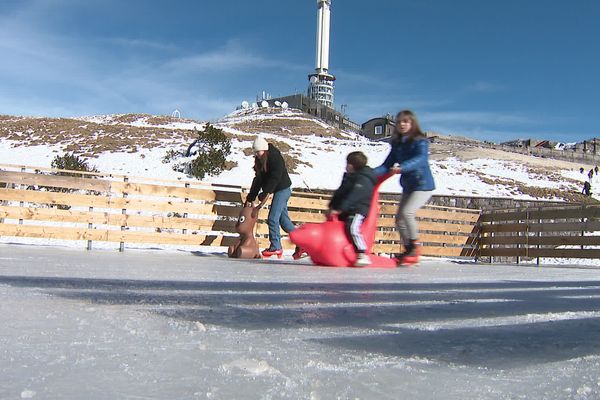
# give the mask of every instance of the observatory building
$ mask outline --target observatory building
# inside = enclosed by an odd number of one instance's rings
[[[299,109],[305,112],[318,117],[332,125],[342,129],[352,130],[357,132],[361,129],[360,125],[350,120],[343,112],[337,111],[334,107],[334,82],[336,78],[329,71],[329,50],[331,6],[332,0],[317,0],[317,15],[315,71],[308,75],[309,85],[306,95],[299,93],[287,96],[274,98],[262,99],[257,98],[258,104],[262,100],[266,100],[271,103],[278,100],[281,103],[286,102],[290,107]]]
[[[334,108],[334,85],[335,77],[329,73],[329,48],[330,26],[330,14],[331,0],[317,0],[318,7],[317,20],[316,51],[315,72],[309,75],[308,97],[328,107]]]

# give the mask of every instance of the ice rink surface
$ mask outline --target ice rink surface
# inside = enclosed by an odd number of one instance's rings
[[[600,399],[600,269],[574,266],[547,266],[489,265],[429,258],[415,268],[383,269],[322,268],[290,260],[237,261],[218,255],[185,252],[84,250],[43,246],[1,244],[0,253],[0,399],[446,399]]]

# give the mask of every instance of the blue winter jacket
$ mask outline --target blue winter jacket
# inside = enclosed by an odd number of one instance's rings
[[[399,164],[401,170],[400,183],[404,193],[410,193],[416,191],[433,191],[435,188],[434,180],[428,163],[429,145],[427,138],[417,138],[411,141],[407,137],[403,137],[399,140],[391,141],[391,149],[389,154],[381,166],[374,169],[376,176],[385,175],[395,164]]]

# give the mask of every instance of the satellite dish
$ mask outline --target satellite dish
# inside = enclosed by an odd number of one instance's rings
[[[316,83],[318,80],[319,79],[315,76],[311,76],[310,78],[310,82],[312,83]]]
[[[257,103],[253,102],[251,106],[253,109],[259,108],[258,107]]]
[[[181,118],[180,110],[176,109],[172,112],[172,117],[175,118],[179,118],[177,119]]]
[[[243,109],[248,109],[249,107],[249,103],[246,101],[242,101],[241,105]]]
[[[265,100],[264,99],[261,103],[261,107],[266,108],[269,106],[268,102]]]
[[[275,106],[280,107],[281,106],[281,102],[280,101],[276,101],[274,102]]]
[[[281,105],[281,106],[283,109],[287,109],[288,107],[288,103],[284,101]]]

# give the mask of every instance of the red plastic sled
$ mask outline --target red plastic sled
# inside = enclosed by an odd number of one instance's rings
[[[314,264],[321,266],[342,267],[350,267],[355,264],[357,256],[353,246],[346,234],[344,222],[339,220],[335,215],[322,223],[305,223],[290,233],[290,240],[305,250],[310,257]],[[388,268],[397,268],[397,260],[372,254],[371,252],[374,241],[379,213],[379,189],[382,183],[395,173],[389,173],[380,177],[374,189],[372,201],[367,218],[363,221],[362,233],[367,246],[367,253],[372,261],[369,267]]]

